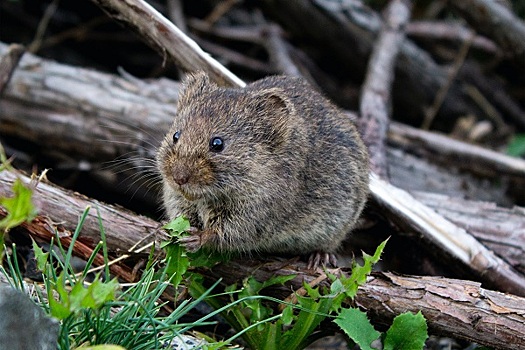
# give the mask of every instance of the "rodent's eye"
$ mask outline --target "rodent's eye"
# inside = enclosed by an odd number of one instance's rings
[[[213,137],[210,141],[210,150],[214,152],[221,152],[224,148],[224,142],[222,138],[220,137]]]
[[[181,132],[180,131],[176,131],[173,135],[173,144],[176,144],[178,141],[180,137]]]

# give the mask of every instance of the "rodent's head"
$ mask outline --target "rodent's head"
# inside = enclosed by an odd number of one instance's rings
[[[279,88],[272,87],[258,90],[222,88],[212,83],[203,72],[186,76],[178,102],[177,115],[157,154],[157,165],[166,185],[189,200],[204,198],[211,199],[219,199],[225,196],[237,195],[256,190],[264,182],[268,183],[276,176],[285,176],[291,172],[285,161],[289,155],[287,144],[294,134],[291,115],[295,113],[293,105]]]

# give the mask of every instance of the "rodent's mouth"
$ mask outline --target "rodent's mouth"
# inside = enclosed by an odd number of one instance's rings
[[[187,200],[190,201],[194,201],[200,198],[201,196],[200,194],[195,192],[196,191],[191,191],[191,189],[187,188],[188,187],[184,185],[182,186],[177,186],[177,189],[180,194]]]

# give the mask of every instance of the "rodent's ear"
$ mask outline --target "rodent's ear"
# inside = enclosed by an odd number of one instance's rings
[[[288,115],[294,113],[294,108],[293,104],[286,95],[280,88],[269,88],[260,91],[254,92],[253,95],[257,112],[263,112],[261,113],[269,112],[273,114],[283,114]]]
[[[288,116],[295,114],[295,109],[293,103],[285,93],[284,91],[279,88],[269,88],[259,91],[254,91],[252,95],[252,100],[254,104],[256,114],[258,114],[263,117],[259,119],[268,127],[271,129],[271,133],[266,135],[267,139],[272,141],[273,147],[277,147],[282,143],[289,139],[289,135],[291,131],[291,123],[293,123],[293,119]]]
[[[211,91],[218,86],[212,82],[211,82],[207,74],[203,71],[197,71],[199,72],[190,73],[185,76],[182,82],[182,87],[180,91],[179,100],[179,104],[183,105],[191,101],[206,91]]]

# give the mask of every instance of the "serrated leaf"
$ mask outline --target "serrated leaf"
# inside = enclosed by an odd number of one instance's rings
[[[331,294],[341,293],[344,292],[344,287],[341,280],[339,279],[335,279],[332,283],[330,287],[330,290]]]
[[[296,275],[276,275],[263,282],[263,285],[261,289],[267,288],[267,287],[279,284],[282,285],[288,281],[294,279]]]
[[[25,185],[20,179],[16,179],[12,187],[13,195],[12,197],[0,197],[0,205],[6,209],[8,213],[0,222],[0,229],[8,230],[19,225],[24,222],[33,220],[36,216],[37,212],[31,200],[32,194],[32,190]]]
[[[83,306],[87,308],[94,308],[95,303],[91,295],[90,297],[87,287],[85,289],[80,281],[74,285],[70,292],[68,297],[69,303],[69,307],[70,311],[75,312],[79,311]]]
[[[201,249],[196,252],[192,253],[185,252],[190,260],[191,267],[212,267],[221,262],[225,262],[229,260],[228,256],[220,253],[208,251],[204,249]]]
[[[372,342],[376,340],[380,337],[380,333],[376,331],[368,319],[366,313],[356,308],[348,308],[342,310],[334,321],[355,343],[359,345],[362,350],[374,350],[371,346]]]
[[[93,308],[97,309],[101,307],[104,303],[115,300],[115,294],[119,287],[119,284],[117,278],[115,278],[107,282],[103,282],[98,275],[96,279],[88,288],[88,291],[94,302]]]
[[[53,298],[52,294],[48,296],[49,304],[52,316],[60,320],[62,320],[68,317],[71,313],[68,306],[61,303]]]
[[[308,339],[315,329],[325,318],[331,306],[332,302],[331,298],[320,298],[317,302],[311,298],[298,296],[298,300],[303,309],[299,313],[296,318],[296,321],[292,328],[286,331],[282,338],[285,343],[281,344],[281,349],[300,349],[304,348],[309,344]]]
[[[364,263],[362,266],[356,263],[353,264],[352,271],[351,275],[347,278],[340,278],[345,288],[345,292],[347,296],[353,299],[357,293],[358,287],[366,283],[367,277],[372,271],[373,265],[378,262],[385,246],[388,240],[388,238],[377,247],[375,252],[373,256],[363,253],[363,257]]]
[[[319,299],[321,295],[318,287],[314,288],[311,287],[308,283],[305,282],[304,281],[303,286],[307,292],[307,295],[312,298],[315,299]]]
[[[428,336],[426,320],[425,319],[421,312],[414,314],[407,312],[394,318],[392,325],[387,332],[384,342],[384,350],[388,350],[423,349],[426,340]]]
[[[36,261],[37,265],[37,269],[42,272],[46,271],[45,270],[48,259],[50,253],[45,253],[36,243],[32,238],[32,246]]]
[[[181,234],[189,230],[191,226],[189,220],[183,216],[179,216],[172,221],[166,224],[164,227],[170,234],[172,237],[176,237],[179,238]]]

